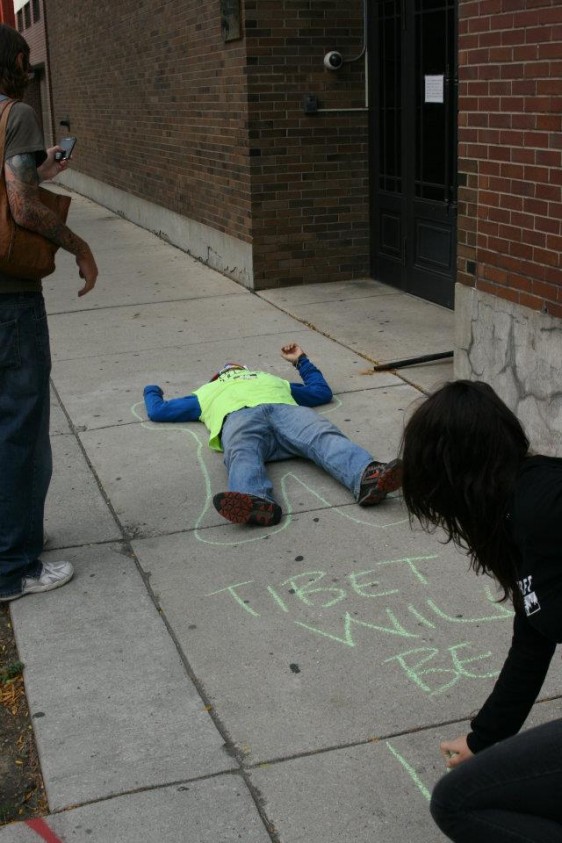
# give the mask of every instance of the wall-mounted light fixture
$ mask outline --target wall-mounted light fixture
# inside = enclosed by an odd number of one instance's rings
[[[327,70],[335,71],[340,70],[344,64],[352,63],[361,59],[365,56],[367,48],[367,0],[363,0],[363,44],[360,53],[355,56],[346,59],[338,50],[332,50],[326,53],[323,60],[324,66]]]

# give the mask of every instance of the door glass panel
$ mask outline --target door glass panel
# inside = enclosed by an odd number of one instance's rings
[[[416,0],[415,20],[416,66],[418,72],[416,90],[416,137],[415,194],[417,198],[443,202],[448,201],[451,157],[450,71],[454,57],[452,53],[454,46],[451,23],[454,19],[454,9],[451,0]],[[428,97],[427,77],[432,77],[437,83],[437,92],[442,85],[442,96]]]
[[[379,80],[380,119],[378,132],[379,188],[385,191],[398,193],[402,192],[402,96],[401,91],[402,7],[401,0],[382,0],[378,6],[380,33]]]

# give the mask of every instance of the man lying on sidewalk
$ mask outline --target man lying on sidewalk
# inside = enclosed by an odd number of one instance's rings
[[[310,408],[331,402],[332,392],[323,376],[297,344],[291,343],[281,348],[281,356],[294,365],[304,383],[292,383],[266,372],[250,370],[240,363],[228,363],[207,383],[186,397],[164,401],[162,388],[150,384],[144,388],[144,399],[149,419],[156,422],[202,421],[210,431],[209,445],[211,449],[224,452],[224,462],[228,472],[228,491],[216,494],[213,499],[214,506],[221,515],[233,523],[267,526],[278,524],[282,515],[281,507],[274,501],[272,485],[265,469],[265,463],[296,457],[310,459],[350,490],[361,507],[379,504],[388,493],[400,488],[402,477],[402,463],[397,459],[385,464],[374,460],[371,454],[351,441],[333,424]]]

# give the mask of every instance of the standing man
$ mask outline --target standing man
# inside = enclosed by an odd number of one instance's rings
[[[228,490],[215,495],[213,501],[216,510],[232,523],[270,526],[279,523],[283,513],[274,498],[272,485],[265,468],[266,463],[296,457],[312,460],[350,490],[360,507],[377,505],[391,492],[399,489],[402,479],[402,462],[398,459],[388,463],[377,462],[370,453],[350,440],[332,422],[310,409],[332,401],[332,391],[322,374],[295,342],[281,348],[281,356],[296,368],[303,382],[292,383],[266,372],[251,370],[239,363],[228,363],[205,384],[190,395],[166,401],[159,385],[145,386],[144,397],[148,416],[152,421],[163,422],[201,420],[210,432],[209,446],[215,451],[224,451],[224,462],[228,472]]]
[[[47,319],[40,280],[13,278],[0,271],[0,601],[9,601],[25,595],[54,589],[69,581],[74,573],[70,562],[42,562],[44,505],[52,473],[52,460],[49,433],[49,380],[51,365]],[[39,201],[38,186],[41,181],[51,179],[65,169],[66,163],[55,161],[56,146],[45,151],[43,136],[33,109],[20,101],[12,107],[8,122],[3,166],[10,209],[15,222],[20,226],[42,235],[75,256],[80,276],[85,282],[78,295],[84,295],[94,287],[99,272],[89,246]],[[10,26],[0,25],[0,110],[5,99],[21,100],[30,74],[30,49],[24,38]]]

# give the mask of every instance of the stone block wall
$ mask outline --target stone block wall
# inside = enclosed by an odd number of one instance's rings
[[[501,298],[458,283],[455,308],[455,377],[488,382],[523,423],[535,452],[562,457],[561,421],[562,417],[562,381],[560,375],[560,351],[562,347],[562,320],[541,311],[523,307],[505,298]]]

